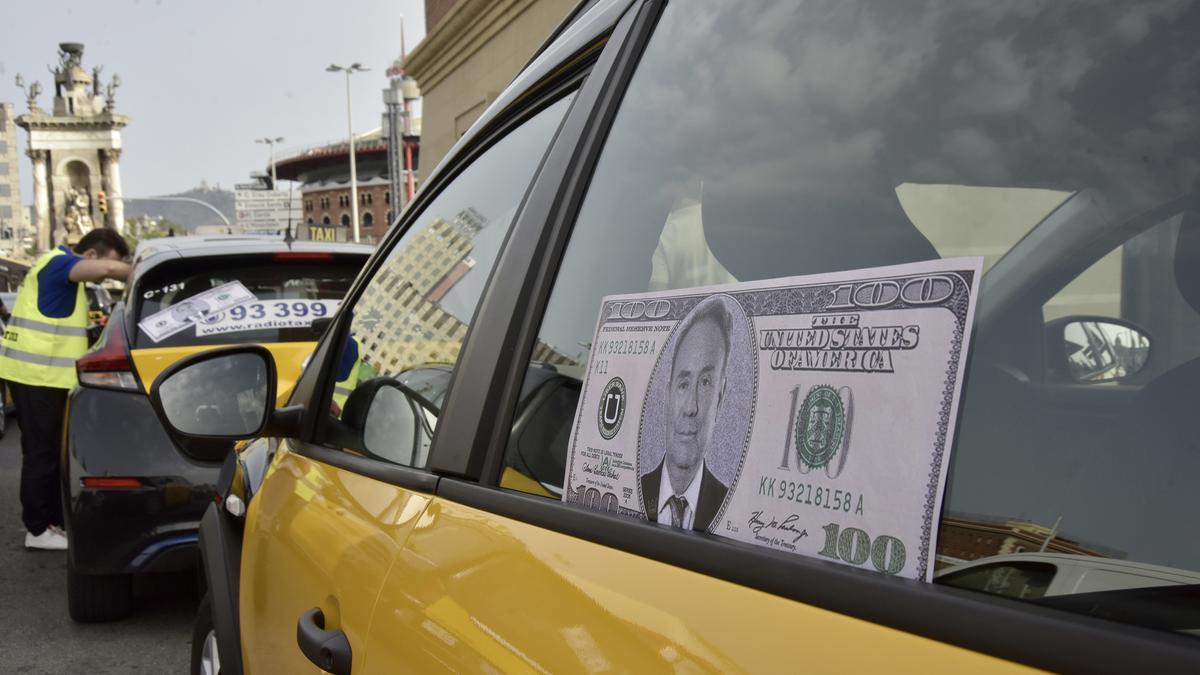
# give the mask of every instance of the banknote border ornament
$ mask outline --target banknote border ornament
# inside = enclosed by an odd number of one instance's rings
[[[601,398],[597,413],[597,423],[600,436],[606,440],[612,440],[618,433],[622,427],[626,411],[627,389],[623,380],[619,377],[612,377],[601,391]],[[610,425],[605,424],[605,409],[608,403],[609,393],[614,387],[618,389],[620,393],[617,418],[611,425],[611,431],[607,430]]]
[[[811,387],[804,400],[794,422],[795,444],[798,460],[811,469],[819,469],[827,466],[842,448],[846,430],[846,412],[844,404],[837,390],[829,384],[819,384]],[[824,450],[816,451],[808,443],[808,422],[813,406],[821,401],[828,401],[834,409],[832,417],[833,430]]]

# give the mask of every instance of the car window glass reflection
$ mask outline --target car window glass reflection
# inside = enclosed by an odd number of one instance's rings
[[[342,345],[330,411],[334,419],[327,442],[352,450],[365,447],[372,455],[402,464],[423,466],[447,383],[484,286],[526,188],[541,157],[570,102],[570,95],[548,106],[500,140],[457,176],[415,221],[392,251],[354,306],[350,330]],[[378,428],[364,429],[371,418],[353,419],[345,412],[359,385],[380,377],[394,378],[414,406],[412,426],[419,433],[395,436],[387,449],[363,442],[363,433],[379,434]],[[374,436],[377,446],[388,438],[385,434]]]
[[[172,425],[185,433],[220,436],[246,435],[257,431],[262,424],[268,403],[268,375],[264,361],[259,355],[238,354],[209,359],[180,370],[164,381],[160,388],[160,398],[165,412]]]
[[[932,3],[807,2],[767,1],[749,13],[736,4],[699,0],[668,5],[622,100],[582,204],[546,310],[515,416],[531,426],[510,438],[500,485],[553,498],[560,497],[562,461],[575,410],[554,411],[538,388],[549,370],[579,386],[602,296],[838,271],[956,256],[983,256],[985,273],[938,549],[937,567],[944,573],[1006,554],[1005,566],[972,574],[975,589],[1038,602],[1084,591],[1047,583],[1039,555],[1079,560],[1099,591],[1129,588],[1148,575],[1186,585],[1200,567],[1200,547],[1191,515],[1200,510],[1200,444],[1192,426],[1200,382],[1200,168],[1184,149],[1200,142],[1200,89],[1194,88],[1200,8],[1187,2],[1154,7],[1110,3],[1079,14],[1070,2]],[[1144,567],[1129,574],[1100,570],[1103,559]],[[548,364],[545,344],[570,362]]]

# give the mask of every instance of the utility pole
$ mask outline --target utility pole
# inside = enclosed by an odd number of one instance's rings
[[[355,243],[360,242],[360,224],[359,220],[355,140],[353,129],[351,101],[350,76],[355,72],[365,72],[369,70],[356,61],[349,66],[341,66],[332,64],[326,68],[327,72],[346,72],[346,97],[350,163],[351,193],[351,199],[353,234]]]
[[[269,148],[269,161],[271,180],[272,182],[271,189],[276,190],[277,181],[275,160],[273,151],[275,143],[280,143],[286,140],[282,137],[265,137],[254,141],[258,143],[268,144]]]

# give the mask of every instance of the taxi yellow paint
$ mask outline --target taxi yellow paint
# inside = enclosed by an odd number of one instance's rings
[[[539,496],[554,498],[555,496],[540,483],[511,467],[506,467],[502,473],[500,481],[500,486],[504,488],[518,491]]]
[[[927,672],[931,671],[985,673],[1027,671],[1023,666],[796,602],[441,499],[434,498],[388,574],[372,620],[363,673],[477,671],[532,673],[581,672]]]
[[[289,396],[306,360],[311,354],[317,343],[310,341],[303,342],[267,343],[260,344],[272,353],[277,367],[277,405],[283,405]],[[137,373],[145,390],[149,391],[152,384],[161,372],[178,361],[188,356],[220,347],[222,345],[200,345],[133,349],[130,353]]]
[[[331,467],[283,449],[278,452],[260,494],[251,503],[242,558],[241,619],[245,666],[248,673],[307,672],[313,669],[295,646],[296,618],[315,606],[326,612],[326,630],[344,630],[353,648],[354,673],[451,672],[557,673],[654,672],[1021,672],[1029,669],[996,658],[804,604]]]
[[[240,606],[244,664],[246,673],[292,673],[316,671],[296,647],[297,619],[315,606],[323,610],[326,630],[344,630],[355,649],[355,671],[366,655],[362,650],[381,581],[385,577],[402,544],[429,502],[429,497],[397,488],[292,453],[284,440],[278,447],[267,478],[249,506],[243,543]]]

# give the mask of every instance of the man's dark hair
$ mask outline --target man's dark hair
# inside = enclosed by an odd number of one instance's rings
[[[114,230],[102,227],[94,229],[83,236],[73,248],[75,253],[82,254],[89,250],[95,250],[97,255],[103,257],[114,251],[118,253],[122,259],[129,256],[129,249],[128,245],[122,236]]]

